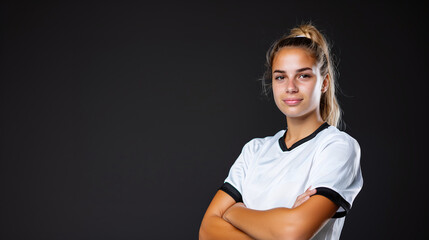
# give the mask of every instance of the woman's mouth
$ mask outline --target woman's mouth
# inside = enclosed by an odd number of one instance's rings
[[[299,104],[303,99],[297,98],[286,98],[288,99],[283,99],[283,101],[286,105],[290,106],[294,106]]]

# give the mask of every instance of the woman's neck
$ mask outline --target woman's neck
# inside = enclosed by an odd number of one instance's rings
[[[299,118],[286,118],[287,122],[287,131],[286,136],[285,138],[286,146],[290,147],[291,146],[296,142],[306,137],[311,134],[317,129],[324,123],[324,122],[319,115],[314,117],[309,117],[305,119]]]

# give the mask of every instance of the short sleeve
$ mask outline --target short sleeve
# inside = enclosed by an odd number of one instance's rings
[[[254,157],[256,151],[261,143],[261,139],[254,139],[245,144],[239,156],[234,163],[230,169],[229,173],[223,184],[219,189],[225,192],[231,196],[236,202],[242,202],[242,191],[243,183],[245,179],[250,163]]]
[[[351,208],[354,200],[360,191],[363,185],[363,180],[360,165],[360,148],[358,142],[347,134],[344,133],[336,135],[323,145],[320,151],[315,158],[312,169],[309,176],[309,185],[310,185],[317,190],[316,195],[323,195],[338,205],[339,209],[333,218],[344,217]]]

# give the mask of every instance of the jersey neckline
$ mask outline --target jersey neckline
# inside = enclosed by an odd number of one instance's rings
[[[325,122],[311,134],[304,138],[296,142],[289,148],[286,146],[285,139],[287,131],[287,129],[281,138],[279,138],[279,145],[283,152],[288,151],[290,151],[302,144],[312,139],[313,138],[320,132],[326,128],[328,128],[330,125],[326,122]]]

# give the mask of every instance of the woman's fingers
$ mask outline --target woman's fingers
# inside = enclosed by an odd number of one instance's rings
[[[299,206],[310,198],[310,196],[314,195],[317,191],[316,189],[309,189],[312,187],[310,186],[304,193],[298,196],[293,206],[293,208],[295,208]]]
[[[297,197],[297,200],[302,200],[304,198],[309,199],[306,197],[309,197],[314,194],[316,193],[316,189],[309,189],[312,187],[310,186],[305,192]]]

